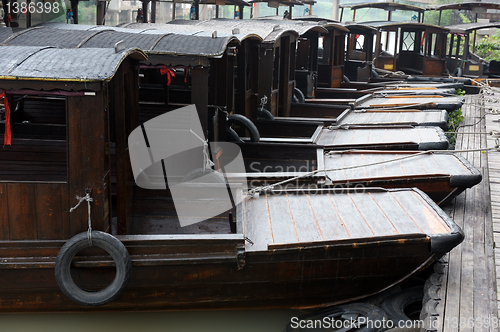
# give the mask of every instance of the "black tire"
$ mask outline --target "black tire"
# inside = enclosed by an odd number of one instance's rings
[[[199,168],[193,170],[187,174],[183,177],[182,182],[185,182],[194,180],[203,177],[207,182],[205,183],[226,183],[224,176],[219,172],[216,171],[212,169],[207,169]]]
[[[262,107],[261,106],[258,110],[258,118],[262,118],[271,120],[275,120],[274,116],[271,113],[271,112],[266,109]]]
[[[410,308],[415,311],[414,315],[410,316],[416,316],[415,319],[418,319],[418,314],[421,308],[423,296],[423,286],[418,286],[404,290],[398,293],[392,295],[387,298],[382,305],[382,308],[385,312],[390,320],[394,321],[394,326],[406,326],[404,322],[410,321],[414,320],[408,316],[405,311]]]
[[[377,78],[381,77],[380,76],[377,71],[373,68],[372,67],[371,75],[372,73],[372,77]]]
[[[297,101],[295,102],[300,103],[305,103],[305,97],[301,90],[297,88],[294,88],[293,93],[293,95],[294,103],[296,99]]]
[[[253,142],[259,142],[260,140],[260,135],[258,130],[254,123],[250,120],[244,116],[239,114],[232,114],[228,116],[227,125],[228,127],[232,125],[233,124],[237,124],[242,126],[246,128],[248,131],[250,135],[250,141]],[[227,135],[227,130],[226,133]]]
[[[346,83],[351,83],[350,79],[345,75],[343,75],[343,81]]]
[[[86,232],[79,233],[66,242],[61,249],[56,259],[55,270],[55,277],[58,285],[62,292],[71,300],[81,305],[88,306],[100,306],[113,301],[121,295],[128,284],[130,279],[132,263],[128,252],[125,246],[115,237],[107,233],[99,231],[91,231],[92,242],[92,246],[101,248],[110,254],[115,264],[116,270],[116,274],[114,280],[105,288],[99,291],[93,292],[86,291],[80,288],[72,279],[70,270],[72,261],[75,255],[83,249],[90,247]]]
[[[353,303],[351,304],[342,305],[322,310],[316,313],[304,316],[299,318],[301,320],[314,320],[318,319],[322,320],[326,317],[328,317],[335,321],[344,319],[344,317],[354,315],[358,318],[362,316],[366,318],[366,321],[377,322],[382,322],[386,317],[385,313],[379,308],[373,305],[362,303]],[[368,324],[368,325],[353,327],[349,329],[344,329],[353,332],[376,332],[381,328],[376,326],[378,324]],[[297,329],[293,328],[291,322],[284,331],[289,332],[308,331],[311,329]]]
[[[226,141],[231,142],[243,143],[238,134],[230,127],[226,127]]]

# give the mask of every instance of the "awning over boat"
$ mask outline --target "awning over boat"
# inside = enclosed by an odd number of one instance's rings
[[[403,11],[415,11],[421,13],[425,11],[425,8],[409,5],[393,2],[370,2],[372,3],[350,4],[339,4],[339,8],[348,8],[352,10],[356,10],[366,8],[373,8],[382,9],[388,11],[402,10]]]
[[[201,57],[216,58],[222,56],[231,42],[239,43],[238,37],[227,34],[223,36],[201,35],[203,30],[196,34],[191,35],[181,34],[158,30],[145,29],[141,30],[121,28],[109,29],[93,29],[93,26],[87,26],[83,29],[74,29],[64,30],[61,26],[49,24],[49,27],[41,27],[19,30],[4,28],[0,37],[0,44],[14,46],[53,46],[63,48],[113,48],[117,42],[123,41],[125,48],[137,47],[150,54],[189,55]]]
[[[431,29],[436,30],[440,32],[447,32],[449,28],[431,24],[419,23],[411,21],[405,22],[397,22],[377,21],[372,22],[363,22],[363,25],[369,26],[383,30],[386,30],[402,28],[411,28],[423,30],[427,29]]]
[[[478,8],[491,9],[500,9],[500,3],[490,2],[476,1],[474,2],[451,3],[446,4],[430,5],[426,6],[425,10],[446,10],[450,9],[465,10],[474,10]]]
[[[469,33],[477,30],[493,28],[500,28],[500,22],[489,22],[487,23],[466,23],[446,26],[446,28],[450,30],[451,33]]]

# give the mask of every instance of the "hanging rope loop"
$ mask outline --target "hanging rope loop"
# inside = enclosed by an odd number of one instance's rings
[[[86,187],[85,194],[87,194],[83,197],[77,196],[75,197],[79,200],[77,204],[69,210],[70,213],[77,209],[83,201],[87,201],[88,205],[88,226],[87,237],[89,242],[89,246],[92,246],[92,239],[91,235],[92,230],[91,221],[91,204],[89,203],[93,202],[93,198],[91,198],[91,189]]]

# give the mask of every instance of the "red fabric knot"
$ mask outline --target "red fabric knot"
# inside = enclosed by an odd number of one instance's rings
[[[169,68],[166,67],[168,66],[164,66],[164,68],[160,69],[161,76],[162,75],[167,75],[167,85],[170,85],[171,83],[171,78],[174,77],[175,77],[175,73]]]
[[[7,145],[11,145],[11,133],[10,114],[10,110],[8,102],[5,91],[0,89],[0,99],[4,98],[5,115],[6,119],[5,125],[4,140],[4,146]]]

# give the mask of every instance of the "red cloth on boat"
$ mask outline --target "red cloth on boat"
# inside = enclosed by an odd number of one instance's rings
[[[4,146],[7,145],[11,145],[11,133],[10,114],[10,110],[7,98],[6,99],[6,94],[4,90],[0,90],[0,99],[4,98],[5,115],[6,119],[5,125],[4,142]]]
[[[171,83],[171,77],[175,77],[175,73],[170,69],[165,66],[161,69],[160,70],[161,75],[167,75],[167,85],[170,85]]]

